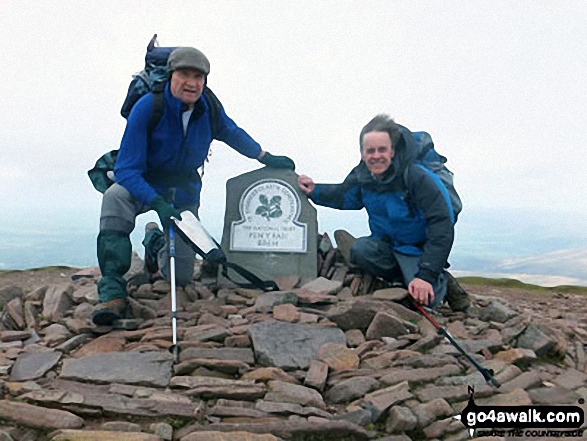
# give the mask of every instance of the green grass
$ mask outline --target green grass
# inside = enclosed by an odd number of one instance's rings
[[[587,287],[564,285],[552,287],[546,287],[525,283],[515,279],[501,278],[495,279],[480,277],[459,277],[458,281],[465,284],[490,286],[506,288],[514,288],[547,293],[548,292],[573,293],[580,294],[587,294]]]

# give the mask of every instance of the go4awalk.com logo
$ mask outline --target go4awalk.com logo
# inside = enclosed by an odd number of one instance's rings
[[[474,389],[469,386],[469,400],[467,406],[461,413],[453,418],[461,421],[468,428],[471,438],[475,434],[479,436],[537,437],[583,437],[584,412],[582,408],[578,406],[527,405],[523,406],[478,406],[474,401]],[[584,400],[580,399],[578,403],[583,404]]]

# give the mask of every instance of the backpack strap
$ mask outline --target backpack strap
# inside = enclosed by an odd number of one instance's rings
[[[153,86],[152,93],[152,104],[151,113],[149,121],[147,128],[147,132],[149,139],[155,128],[161,119],[163,115],[164,109],[164,93],[166,82],[158,82]]]
[[[212,135],[213,139],[217,135],[220,123],[220,117],[222,108],[222,104],[216,96],[211,89],[205,86],[203,93],[209,105],[210,113],[210,122],[212,130]]]

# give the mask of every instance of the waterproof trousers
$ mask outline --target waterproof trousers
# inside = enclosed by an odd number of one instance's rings
[[[135,226],[135,220],[138,215],[150,211],[150,207],[139,202],[121,185],[115,183],[106,190],[103,196],[100,219],[100,231],[97,241],[98,260],[102,276],[98,286],[99,302],[104,302],[118,298],[126,298],[126,282],[123,276],[130,268],[132,248],[129,236]],[[192,280],[194,267],[195,253],[189,245],[177,234],[175,244],[176,257],[175,261],[176,271],[176,282],[178,286],[185,286]],[[169,258],[168,231],[165,231],[165,241],[159,240],[150,240],[149,236],[144,242],[146,248],[145,253],[151,255],[156,255],[159,269],[168,281],[170,276],[169,265]],[[176,207],[181,211],[190,210],[197,218],[199,204],[183,207]],[[167,199],[173,201],[171,190]]]
[[[371,274],[391,282],[403,279],[406,288],[414,278],[419,269],[419,256],[410,256],[393,251],[389,243],[380,239],[376,239],[371,237],[361,237],[354,242],[351,249],[351,262]],[[441,304],[446,294],[447,284],[447,279],[444,271],[433,285],[435,297],[430,307],[435,308]]]

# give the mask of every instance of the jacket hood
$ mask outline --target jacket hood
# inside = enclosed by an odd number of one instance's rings
[[[394,147],[395,151],[390,167],[385,172],[381,180],[376,180],[367,167],[362,158],[359,164],[354,170],[361,185],[376,191],[388,191],[403,187],[402,181],[402,177],[406,168],[414,162],[417,153],[413,136],[411,132],[403,126],[398,125],[401,133],[398,141]]]

